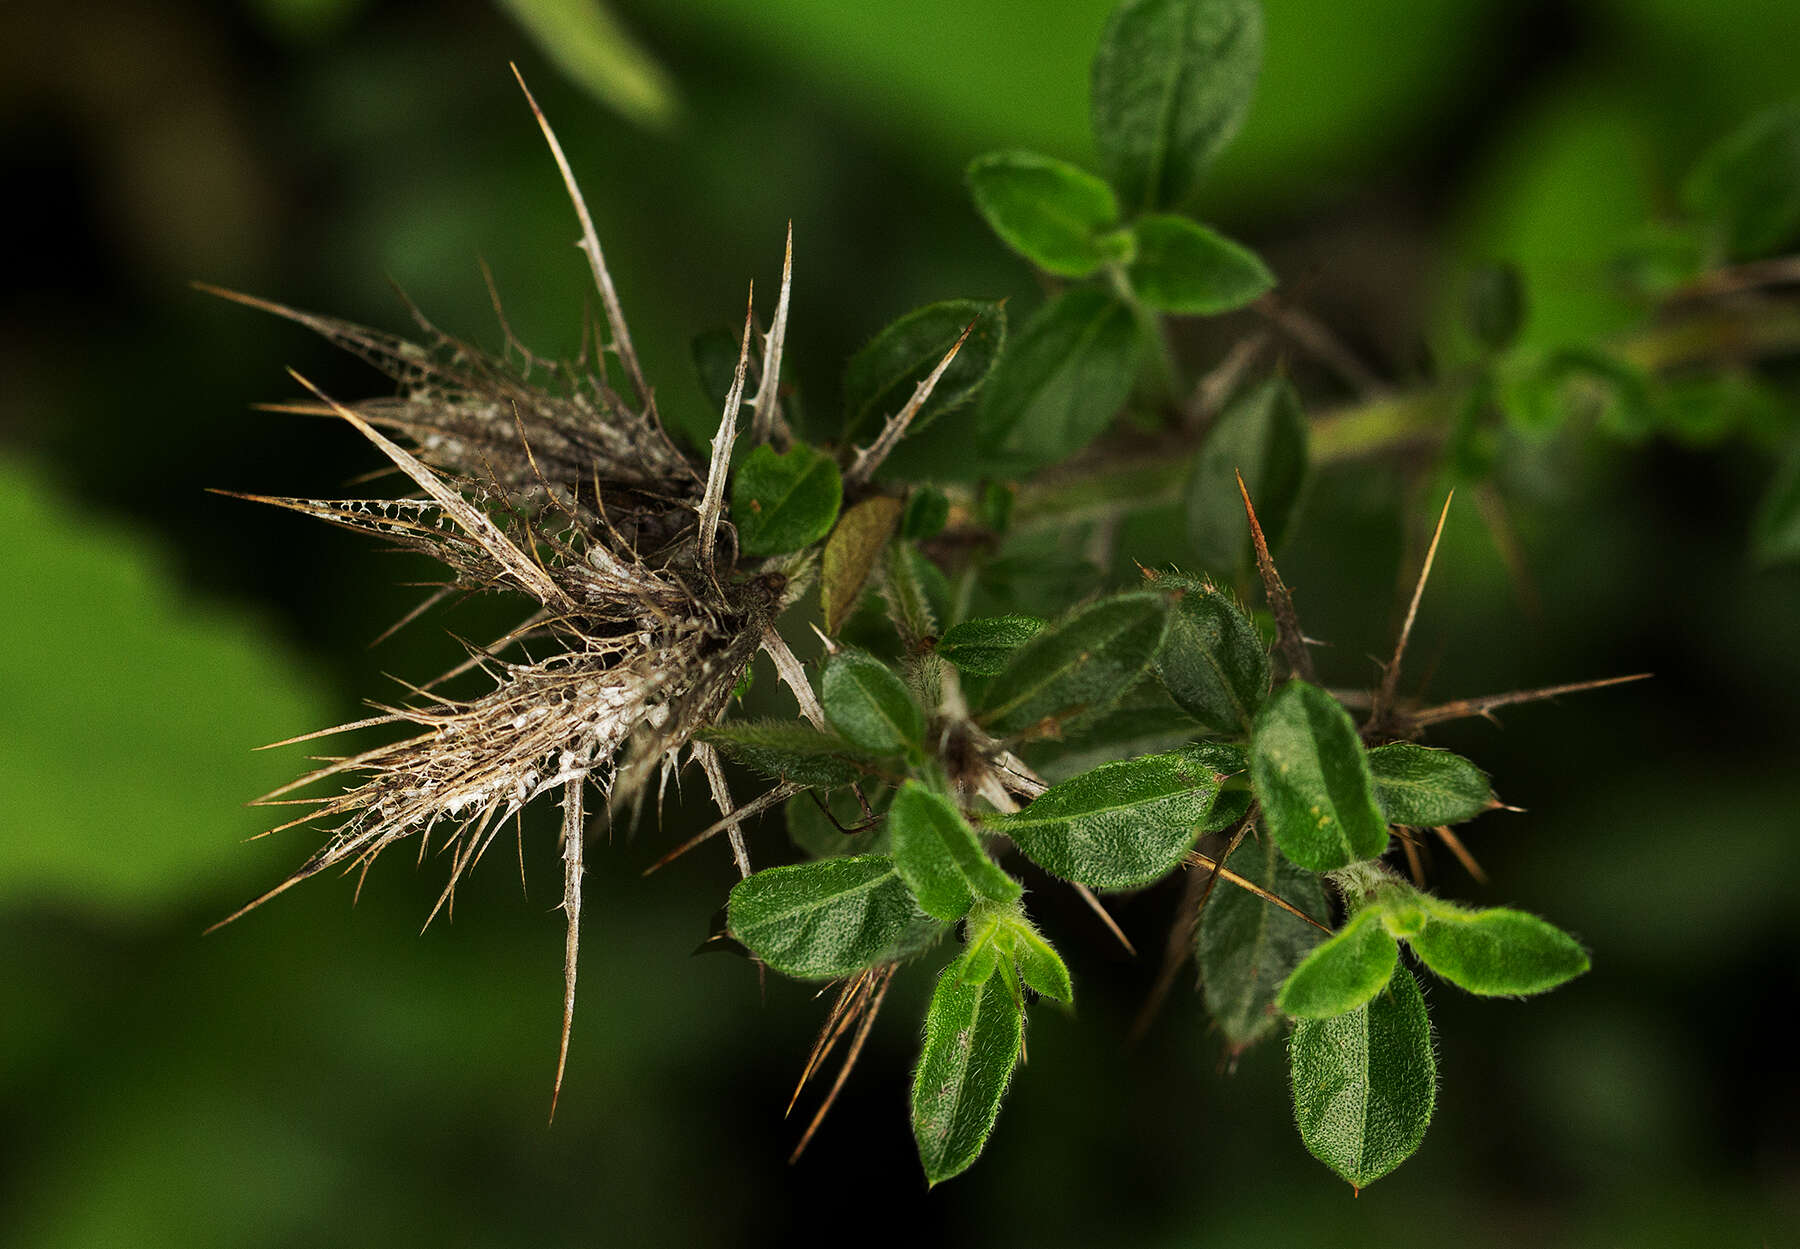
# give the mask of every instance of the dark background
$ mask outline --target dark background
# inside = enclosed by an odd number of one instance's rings
[[[407,326],[386,274],[448,329],[499,345],[475,259],[490,262],[518,335],[545,353],[574,349],[587,279],[565,199],[505,64],[520,61],[580,171],[648,369],[678,426],[703,431],[709,418],[685,355],[689,336],[737,316],[748,279],[772,292],[789,217],[797,235],[790,359],[811,406],[829,412],[842,360],[893,315],[938,297],[1013,295],[1020,316],[1041,298],[1029,271],[986,233],[959,185],[968,158],[1007,145],[1088,161],[1085,69],[1110,0],[620,0],[616,13],[664,72],[672,103],[627,117],[552,64],[506,10],[465,1],[263,0],[236,5],[20,2],[0,9],[0,159],[8,208],[0,349],[0,1239],[23,1246],[769,1244],[831,1239],[1050,1245],[1774,1245],[1800,1242],[1800,1086],[1791,1039],[1800,829],[1800,571],[1755,568],[1745,537],[1770,460],[1757,446],[1579,438],[1524,450],[1508,496],[1530,588],[1509,576],[1473,506],[1458,502],[1418,632],[1416,675],[1447,696],[1647,669],[1656,680],[1456,726],[1439,740],[1477,758],[1523,815],[1488,815],[1467,833],[1494,880],[1478,888],[1440,854],[1440,887],[1464,900],[1522,904],[1577,932],[1595,952],[1592,975],[1529,1005],[1433,992],[1443,1093],[1421,1154],[1358,1199],[1306,1155],[1293,1130],[1278,1046],[1252,1053],[1230,1074],[1197,999],[1180,993],[1143,1045],[1124,1042],[1154,960],[1126,960],[1077,905],[1033,901],[1076,974],[1079,1016],[1036,1011],[1029,1052],[987,1156],[967,1176],[927,1194],[906,1128],[905,1091],[928,974],[903,976],[838,1108],[798,1167],[783,1162],[801,1124],[780,1115],[825,1003],[726,957],[690,958],[734,876],[722,853],[701,853],[644,882],[638,872],[705,812],[695,783],[668,822],[592,847],[581,999],[561,1112],[546,1130],[562,947],[552,828],[527,826],[525,898],[503,853],[461,889],[456,917],[416,935],[442,877],[392,855],[352,907],[350,882],[319,880],[213,937],[200,930],[308,854],[308,833],[239,842],[266,825],[243,801],[295,774],[303,751],[249,748],[347,717],[454,653],[436,623],[366,647],[411,601],[404,567],[348,534],[203,492],[208,487],[330,496],[375,460],[346,429],[246,408],[291,394],[290,364],[344,397],[380,393],[381,379],[295,329],[189,291],[198,278],[397,330]],[[1267,253],[1288,290],[1396,384],[1421,376],[1468,263],[1513,258],[1531,282],[1533,342],[1621,329],[1639,314],[1609,289],[1602,264],[1615,241],[1671,208],[1681,172],[1705,142],[1794,91],[1800,20],[1791,3],[1268,0],[1267,67],[1249,125],[1213,177],[1204,215]],[[1395,622],[1422,502],[1392,465],[1321,473],[1283,560],[1332,683],[1367,682]],[[1154,951],[1174,900],[1167,887],[1116,904],[1139,946]],[[774,821],[753,843],[763,863],[787,853]],[[473,634],[501,619],[489,608],[443,621]]]

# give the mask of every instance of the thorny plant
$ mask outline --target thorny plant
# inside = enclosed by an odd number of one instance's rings
[[[1267,335],[1246,339],[1183,400],[1160,318],[1251,307],[1344,366],[1322,329],[1268,294],[1275,280],[1255,254],[1177,212],[1245,112],[1260,60],[1261,14],[1253,0],[1126,0],[1111,19],[1093,69],[1094,127],[1109,179],[1027,152],[981,157],[968,170],[976,205],[1005,242],[1067,285],[1008,342],[1000,305],[956,299],[903,316],[851,360],[838,445],[805,443],[782,381],[794,238],[766,333],[750,307],[715,377],[722,415],[705,463],[693,462],[666,433],[574,177],[552,130],[526,92],[574,204],[610,335],[570,365],[492,357],[425,324],[426,345],[228,293],[307,326],[389,374],[398,397],[344,404],[317,391],[298,410],[337,415],[367,437],[417,488],[398,500],[264,499],[435,557],[450,575],[420,610],[457,593],[502,592],[530,604],[519,625],[398,705],[326,733],[402,724],[410,737],[330,760],[266,800],[304,804],[326,843],[262,900],[329,868],[360,869],[406,838],[450,856],[441,906],[505,826],[541,795],[560,803],[567,937],[559,1094],[573,1015],[590,786],[613,811],[636,809],[689,761],[699,766],[721,817],[662,861],[723,835],[740,876],[717,941],[788,977],[841,984],[794,1095],[844,1046],[839,1074],[794,1152],[806,1146],[856,1060],[896,973],[957,934],[960,950],[940,969],[912,1089],[912,1128],[931,1183],[964,1170],[984,1147],[1022,1049],[1028,1003],[1073,998],[1067,966],[1027,915],[1016,869],[1073,889],[1123,943],[1099,895],[1187,875],[1146,1023],[1191,958],[1231,1054],[1287,1028],[1295,1117],[1307,1148],[1358,1188],[1395,1168],[1420,1142],[1435,1103],[1435,1056],[1424,1000],[1401,946],[1426,970],[1477,995],[1533,995],[1582,973],[1589,957],[1569,935],[1519,910],[1466,908],[1426,893],[1419,845],[1429,837],[1483,879],[1454,826],[1500,806],[1482,770],[1417,740],[1439,723],[1612,682],[1595,681],[1432,705],[1401,695],[1402,663],[1450,502],[1445,500],[1391,657],[1368,692],[1324,689],[1272,550],[1288,526],[1310,459],[1435,442],[1452,477],[1478,492],[1517,402],[1539,424],[1572,383],[1613,422],[1660,383],[1631,370],[1695,362],[1648,339],[1579,357],[1509,356],[1521,295],[1502,273],[1484,281],[1473,328],[1484,352],[1469,375],[1445,380],[1423,407],[1384,396],[1368,412],[1311,427],[1289,382],[1244,380]],[[1088,557],[1108,558],[1121,515],[1173,503],[1185,518],[1195,572],[1145,568],[1138,587],[1102,594]],[[987,484],[936,488],[892,458],[933,424]],[[759,650],[766,652],[800,712],[793,721],[732,718],[733,698]],[[1731,223],[1731,172],[1760,141],[1753,126],[1702,165],[1701,223]],[[1089,450],[1127,406],[1148,412],[1165,444],[1150,461]],[[747,834],[755,818],[779,806],[806,861],[752,871]],[[737,804],[721,756],[773,781],[759,797]],[[818,686],[786,638],[812,632],[824,641]],[[452,698],[443,684],[478,669],[486,692]],[[321,798],[292,796],[319,781],[345,785]]]

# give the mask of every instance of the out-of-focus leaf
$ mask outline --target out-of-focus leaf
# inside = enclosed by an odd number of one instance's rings
[[[994,974],[973,982],[965,978],[966,959],[960,957],[942,971],[926,1016],[923,1048],[912,1086],[911,1107],[915,1140],[928,1181],[934,1185],[960,1173],[975,1161],[989,1137],[1022,1047],[1024,1018],[1021,1000],[1008,977]]]
[[[1753,549],[1758,559],[1767,565],[1800,559],[1800,443],[1784,459],[1763,498],[1755,519],[1753,533]]]
[[[1136,246],[1127,274],[1133,290],[1146,305],[1163,312],[1187,315],[1215,315],[1246,306],[1275,286],[1275,277],[1256,253],[1208,228],[1181,216],[1155,215],[1139,219],[1130,227]]]
[[[1367,751],[1377,801],[1389,823],[1420,827],[1431,827],[1466,821],[1492,808],[1496,802],[1486,774],[1468,760],[1455,754],[1410,743],[1394,743]]]
[[[766,444],[755,447],[733,476],[731,518],[737,530],[742,553],[755,558],[797,551],[824,538],[836,520],[842,499],[842,479],[834,460],[814,448],[798,443],[782,454]]]
[[[916,782],[909,779],[901,788],[887,814],[894,864],[923,910],[942,920],[960,920],[977,898],[1007,903],[1020,897],[1021,887],[987,856],[974,831],[952,803]]]
[[[1490,353],[1505,350],[1517,338],[1525,316],[1525,297],[1522,275],[1516,265],[1500,263],[1480,266],[1471,277],[1467,297],[1467,313],[1470,332],[1477,343]]]
[[[928,485],[915,488],[907,497],[900,525],[901,536],[911,541],[922,541],[933,537],[942,531],[948,521],[950,506],[948,498],[943,491]]]
[[[740,881],[732,890],[728,905],[728,932],[773,970],[798,979],[834,979],[867,968],[912,943],[919,928],[930,924],[886,855],[861,855],[769,868]]]
[[[813,858],[841,857],[845,855],[886,854],[888,846],[886,823],[878,823],[872,828],[852,833],[841,831],[863,824],[865,816],[851,789],[841,789],[828,796],[818,791],[803,793],[789,799],[784,806],[785,823],[791,842]],[[865,784],[864,792],[878,816],[885,808],[879,794],[867,792],[871,787]],[[828,805],[832,819],[820,807],[820,801]]]
[[[153,915],[198,898],[220,899],[240,891],[249,875],[268,866],[241,843],[277,821],[242,805],[295,775],[294,751],[254,752],[255,747],[330,723],[333,712],[316,679],[253,618],[184,597],[168,563],[141,538],[115,525],[99,523],[26,467],[0,459],[0,519],[9,537],[0,546],[0,580],[6,599],[0,618],[0,862],[0,906],[35,903],[121,917]]]
[[[1383,924],[1381,910],[1371,905],[1353,915],[1338,932],[1311,951],[1282,984],[1276,1003],[1285,1014],[1308,1019],[1327,1019],[1357,1009],[1371,1000],[1393,977],[1399,954],[1398,943]]]
[[[1251,752],[1253,783],[1267,825],[1284,855],[1301,867],[1321,873],[1380,856],[1388,844],[1388,826],[1375,802],[1370,768],[1354,726],[1345,710],[1324,690],[1295,679],[1270,698],[1257,717]]]
[[[1504,908],[1470,911],[1434,900],[1428,907],[1428,922],[1407,940],[1416,955],[1430,970],[1473,994],[1498,996],[1527,995],[1548,991],[1589,970],[1589,956],[1573,938],[1535,915]]]
[[[740,352],[739,340],[732,330],[721,326],[695,334],[690,343],[690,352],[695,371],[695,377],[715,419],[722,414],[735,378],[736,365]]]
[[[1200,917],[1197,952],[1207,1009],[1235,1054],[1274,1032],[1280,1024],[1275,998],[1288,975],[1323,938],[1316,928],[1246,890],[1221,881]],[[1229,869],[1323,921],[1328,905],[1319,877],[1294,866],[1281,856],[1272,839],[1266,836],[1245,842],[1228,860]]]
[[[1007,462],[1029,466],[1059,461],[1081,449],[1107,428],[1128,399],[1140,365],[1141,343],[1137,321],[1128,307],[1103,289],[1087,286],[1071,289],[1042,307],[1025,325],[1002,358],[982,396],[977,421],[977,437],[982,449],[1001,455]]]
[[[821,561],[820,601],[827,633],[836,633],[853,610],[872,572],[898,525],[902,507],[898,499],[885,496],[876,496],[864,500],[844,512],[826,544]]]
[[[850,359],[844,375],[845,438],[859,437],[880,429],[887,418],[899,412],[971,324],[975,327],[908,427],[908,436],[916,435],[942,415],[956,410],[975,398],[1003,352],[1007,326],[1005,310],[998,302],[957,298],[927,305],[905,314],[881,330]]]
[[[1039,268],[1056,275],[1079,278],[1092,275],[1110,260],[1118,258],[1116,246],[1109,247],[1107,237],[1119,220],[1119,206],[1112,188],[1104,181],[1066,162],[1020,150],[980,156],[969,165],[966,176],[977,210],[1005,243]]]
[[[1221,778],[1193,747],[1106,764],[1051,787],[1020,812],[982,817],[985,825],[1010,837],[1029,860],[1062,879],[1097,888],[1125,888],[1154,881],[1172,871],[1196,841],[1218,795]]]
[[[1094,62],[1091,94],[1093,131],[1104,165],[1127,208],[1133,211],[1183,207],[1191,200],[1207,165],[1232,140],[1248,109],[1262,60],[1262,8],[1253,0],[1129,0],[1116,9],[1103,34]]]
[[[500,4],[536,42],[542,52],[567,75],[595,97],[639,124],[663,126],[673,121],[679,110],[672,82],[659,64],[632,37],[609,7],[600,0],[499,0]]]
[[[1159,594],[1139,592],[1117,595],[1083,607],[1020,647],[987,691],[982,720],[997,733],[1016,733],[1102,711],[1126,692],[1151,662],[1163,640],[1168,615],[1166,600]]]
[[[1386,1175],[1414,1152],[1424,1135],[1434,1110],[1436,1075],[1430,1025],[1422,995],[1410,972],[1401,967],[1372,1001],[1357,1010],[1326,1020],[1301,1020],[1295,1027],[1289,1050],[1291,1084],[1299,1131],[1309,1151],[1358,1190]]]
[[[1207,570],[1230,575],[1250,558],[1249,528],[1237,479],[1240,473],[1255,505],[1259,522],[1272,549],[1280,544],[1299,500],[1307,466],[1308,428],[1298,396],[1286,380],[1277,376],[1237,399],[1208,433],[1196,457],[1185,495],[1188,535],[1198,563]]]
[[[1722,256],[1740,262],[1773,254],[1800,237],[1800,100],[1793,100],[1756,116],[1701,155],[1682,187],[1683,205],[1709,229]]]

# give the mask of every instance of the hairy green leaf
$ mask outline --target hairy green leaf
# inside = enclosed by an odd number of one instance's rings
[[[1345,710],[1325,690],[1295,679],[1267,700],[1257,717],[1251,750],[1252,780],[1268,826],[1284,855],[1300,866],[1320,873],[1377,857],[1387,848],[1388,826],[1375,802],[1370,768],[1354,726]]]
[[[1281,1022],[1275,998],[1288,975],[1323,938],[1316,928],[1246,890],[1221,881],[1201,914],[1196,950],[1208,1011],[1234,1054],[1274,1032]],[[1247,840],[1228,860],[1230,869],[1308,914],[1323,918],[1328,909],[1320,877],[1294,866],[1281,856],[1271,837]]]
[[[1429,748],[1412,743],[1393,743],[1366,752],[1374,783],[1376,799],[1389,823],[1428,828],[1466,821],[1494,807],[1495,800],[1487,775],[1469,760],[1447,751]]]
[[[1189,541],[1202,567],[1230,575],[1250,559],[1249,530],[1237,477],[1240,473],[1256,508],[1259,522],[1272,549],[1280,544],[1298,503],[1306,474],[1309,432],[1297,393],[1283,377],[1265,382],[1233,402],[1207,436],[1198,453],[1186,488],[1185,505]]]
[[[1072,980],[1066,964],[1058,952],[1028,923],[1022,920],[1011,926],[1011,951],[1020,975],[1024,982],[1041,995],[1065,1003],[1073,1002]]]
[[[1091,99],[1094,137],[1106,170],[1127,207],[1134,211],[1182,207],[1191,201],[1205,168],[1234,136],[1248,108],[1260,67],[1262,44],[1261,7],[1253,0],[1128,0],[1113,12],[1093,63]]]
[[[1381,911],[1372,905],[1354,914],[1336,934],[1316,947],[1285,980],[1276,998],[1282,1012],[1299,1018],[1326,1019],[1357,1009],[1372,999],[1394,974],[1399,954],[1398,943],[1383,924]]]
[[[778,453],[766,444],[755,447],[733,476],[731,518],[737,530],[741,553],[755,558],[797,551],[822,539],[830,532],[842,501],[842,481],[837,465],[828,455],[798,442],[785,453]]]
[[[1711,230],[1724,257],[1740,261],[1774,254],[1800,237],[1800,100],[1794,100],[1758,115],[1704,153],[1681,188],[1684,206]]]
[[[968,166],[966,178],[978,211],[1007,245],[1048,273],[1077,278],[1092,275],[1112,257],[1101,236],[1119,222],[1119,206],[1113,190],[1104,180],[1066,162],[1028,152],[1010,151],[979,156]]]
[[[898,412],[973,322],[974,330],[907,429],[909,436],[918,434],[939,417],[962,407],[974,398],[1000,357],[1006,334],[1006,314],[1000,302],[957,299],[928,304],[904,315],[884,328],[851,358],[844,373],[845,438],[852,438],[880,428],[887,418]]]
[[[1218,795],[1220,777],[1193,747],[1109,763],[1055,785],[1019,812],[982,817],[985,825],[1010,837],[1031,862],[1060,878],[1095,888],[1123,888],[1149,883],[1173,870],[1196,841]]]
[[[982,720],[997,733],[1019,733],[1047,724],[1054,728],[1074,717],[1101,711],[1118,699],[1149,666],[1162,643],[1168,617],[1167,602],[1157,593],[1134,592],[1103,599],[1080,609],[1020,647],[987,691]]]
[[[727,928],[732,936],[776,972],[799,979],[824,980],[848,975],[871,966],[916,943],[918,931],[932,922],[917,906],[890,859],[881,855],[860,855],[768,868],[741,881],[730,891]]]
[[[946,966],[940,977],[926,1016],[923,1049],[914,1076],[911,1099],[912,1122],[919,1155],[929,1182],[934,1185],[958,1174],[975,1161],[989,1137],[1022,1047],[1024,1018],[1020,997],[1005,975],[990,975],[973,983],[965,979],[966,956]]]
[[[1275,276],[1253,251],[1187,218],[1170,214],[1142,217],[1130,227],[1137,246],[1126,274],[1133,290],[1146,305],[1163,312],[1187,315],[1215,315],[1240,308],[1256,300],[1275,285]]]
[[[1430,1025],[1422,995],[1413,976],[1401,967],[1372,1001],[1357,1010],[1328,1019],[1298,1021],[1290,1041],[1289,1056],[1293,1098],[1300,1134],[1309,1151],[1358,1190],[1391,1172],[1415,1151],[1426,1130],[1435,1106],[1436,1073]]]
[[[1220,733],[1237,734],[1249,732],[1256,712],[1268,694],[1271,678],[1268,651],[1259,633],[1234,596],[1207,580],[1178,573],[1160,573],[1153,582],[1157,588],[1175,591],[1168,633],[1156,659],[1156,672],[1172,698],[1207,729]]]
[[[977,898],[1006,903],[1020,897],[1021,887],[988,857],[973,830],[952,802],[910,779],[902,785],[887,814],[894,864],[922,908],[929,914],[948,921],[962,918]]]
[[[735,721],[702,730],[695,736],[713,745],[730,758],[765,775],[809,786],[832,787],[852,783],[875,758],[871,753],[833,735],[823,733],[802,722],[791,720]]]
[[[1046,622],[1039,617],[1020,615],[1007,615],[969,620],[952,627],[937,641],[936,653],[962,671],[973,675],[990,676],[1000,673],[1017,650],[1043,630]]]
[[[845,511],[827,542],[821,558],[820,598],[826,631],[835,634],[852,613],[870,576],[897,527],[902,506],[898,499],[879,495],[861,501]]]
[[[826,717],[834,729],[853,745],[878,754],[896,753],[917,745],[924,735],[924,717],[899,677],[881,661],[864,651],[846,648],[827,658],[821,683],[821,698]]]
[[[1434,900],[1429,906],[1429,919],[1422,931],[1408,938],[1413,951],[1430,970],[1472,993],[1483,995],[1529,995],[1549,990],[1589,970],[1589,956],[1571,936],[1536,916],[1503,907],[1471,912]]]
[[[1010,345],[982,396],[976,423],[980,447],[1022,467],[1050,463],[1074,454],[1103,432],[1126,403],[1138,372],[1142,345],[1137,321],[1129,307],[1104,290],[1084,285],[1067,291],[1038,310]]]

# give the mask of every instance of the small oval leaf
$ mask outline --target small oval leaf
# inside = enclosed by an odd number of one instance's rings
[[[1232,595],[1206,580],[1177,573],[1158,573],[1153,585],[1174,592],[1169,630],[1156,661],[1157,674],[1173,700],[1210,731],[1227,734],[1247,733],[1269,690],[1271,676],[1268,649],[1250,619]]]
[[[1022,615],[1006,615],[969,620],[950,628],[937,642],[935,653],[964,672],[972,675],[991,676],[1001,672],[1018,649],[1042,631],[1046,622],[1038,617]]]
[[[767,444],[756,446],[735,473],[732,488],[731,519],[737,529],[740,549],[745,556],[759,557],[790,553],[820,541],[830,532],[842,501],[842,481],[837,465],[828,455],[798,442],[785,453],[777,453]]]
[[[1436,1074],[1429,1019],[1417,981],[1401,967],[1372,1001],[1357,1010],[1326,1020],[1300,1020],[1293,1031],[1289,1051],[1291,1086],[1299,1130],[1308,1151],[1359,1190],[1392,1171],[1415,1151],[1429,1124],[1435,1105]]]
[[[846,648],[831,656],[826,662],[821,683],[821,698],[827,721],[846,741],[865,750],[880,754],[895,754],[919,743],[924,736],[924,716],[901,680],[887,665],[864,651]]]
[[[1399,945],[1383,924],[1380,910],[1372,906],[1356,913],[1337,933],[1314,949],[1284,981],[1276,1001],[1285,1014],[1306,1019],[1326,1019],[1352,1011],[1370,1001],[1391,979],[1398,961]]]
[[[1494,807],[1495,800],[1487,775],[1469,760],[1447,751],[1429,748],[1412,743],[1393,743],[1366,752],[1378,803],[1389,823],[1418,827],[1433,827],[1466,821]]]
[[[872,755],[833,735],[823,733],[799,721],[782,720],[738,721],[701,730],[695,736],[715,746],[730,759],[772,777],[810,786],[833,787],[851,783],[861,775],[865,765],[875,762]]]
[[[1127,269],[1127,278],[1138,297],[1147,305],[1162,312],[1185,315],[1216,315],[1246,306],[1273,288],[1276,277],[1253,251],[1200,224],[1178,215],[1157,215],[1140,218],[1131,228],[1136,243],[1135,258]]]
[[[1421,932],[1409,938],[1409,945],[1421,961],[1435,973],[1474,994],[1495,996],[1528,995],[1548,991],[1589,970],[1589,956],[1572,937],[1545,921],[1527,913],[1500,907],[1472,912],[1438,902],[1430,907],[1430,919]]]
[[[1271,697],[1257,716],[1251,752],[1253,785],[1268,827],[1284,855],[1301,867],[1317,872],[1333,871],[1350,863],[1379,857],[1389,842],[1387,824],[1375,802],[1370,769],[1355,728],[1345,710],[1326,691],[1296,679]]]
[[[881,855],[860,855],[768,868],[740,881],[730,892],[727,927],[731,935],[775,971],[798,979],[823,980],[853,974],[917,943],[919,931],[936,923],[920,911],[890,859]]]
[[[1105,181],[1067,162],[1021,150],[989,154],[975,159],[967,169],[966,178],[978,211],[1005,243],[1045,272],[1075,278],[1091,276],[1109,257],[1098,238],[1119,220],[1119,205],[1112,189]]]
[[[1248,891],[1222,881],[1200,916],[1197,953],[1207,1009],[1234,1054],[1276,1031],[1280,1021],[1275,998],[1288,975],[1322,939],[1318,929]],[[1324,917],[1328,905],[1319,877],[1294,866],[1281,856],[1271,837],[1246,841],[1227,861],[1231,870],[1313,916]]]
[[[959,409],[974,398],[1001,355],[1007,331],[1004,307],[994,300],[954,299],[930,304],[908,312],[881,330],[850,359],[844,373],[845,439],[855,438],[870,430],[879,430],[887,418],[898,412],[973,322],[975,327],[907,429],[908,437],[916,436],[942,415]]]
[[[951,802],[910,779],[901,788],[887,814],[894,865],[924,911],[942,920],[960,920],[978,897],[997,902],[1010,902],[1021,896],[1021,886],[998,867],[985,853],[974,831]]]
[[[887,544],[896,530],[902,508],[900,500],[886,496],[876,496],[864,500],[845,511],[827,542],[821,560],[820,587],[821,608],[827,633],[835,634],[850,616]]]

